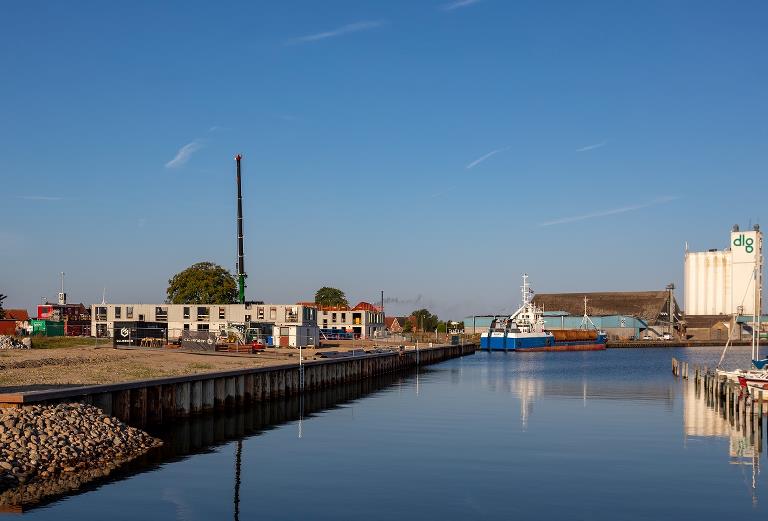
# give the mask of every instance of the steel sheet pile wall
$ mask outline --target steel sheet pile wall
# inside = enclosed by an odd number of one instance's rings
[[[55,390],[0,394],[0,408],[33,404],[78,401],[92,404],[123,421],[139,426],[149,423],[158,423],[195,414],[237,407],[252,403],[296,395],[302,393],[300,369],[297,365],[282,365],[273,367],[239,370],[114,384]],[[385,374],[434,363],[476,352],[476,345],[449,345],[387,354],[373,354],[350,358],[315,361],[304,364],[304,391],[309,392]]]

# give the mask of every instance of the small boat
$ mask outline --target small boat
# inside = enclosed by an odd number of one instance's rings
[[[510,316],[498,316],[494,317],[488,330],[481,334],[480,347],[485,350],[510,351],[584,351],[605,350],[607,335],[596,328],[586,313],[586,297],[585,301],[585,312],[581,329],[546,330],[543,315],[543,310],[532,302],[533,291],[528,283],[528,276],[524,273],[522,289],[522,304],[518,310]]]
[[[768,389],[768,371],[749,371],[736,375],[736,376],[741,387],[756,387],[762,389]]]

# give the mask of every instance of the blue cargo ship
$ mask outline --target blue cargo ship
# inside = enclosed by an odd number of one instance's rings
[[[607,337],[604,332],[598,331],[586,313],[586,299],[584,319],[580,329],[546,330],[542,310],[532,302],[533,291],[528,282],[527,274],[523,274],[522,304],[518,310],[510,316],[494,317],[488,330],[481,334],[480,347],[484,350],[517,351],[582,351],[605,350]]]

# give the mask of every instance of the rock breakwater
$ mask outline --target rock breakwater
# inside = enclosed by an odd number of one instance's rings
[[[162,444],[159,440],[140,430],[126,425],[115,418],[105,415],[100,409],[86,404],[73,403],[50,406],[33,406],[21,408],[0,409],[0,492],[26,484],[35,484],[47,481],[59,481],[69,475],[79,474],[92,469],[99,469],[100,473],[105,469],[112,469]]]
[[[31,349],[31,339],[27,337],[21,340],[19,340],[11,336],[0,335],[0,350],[19,349]]]

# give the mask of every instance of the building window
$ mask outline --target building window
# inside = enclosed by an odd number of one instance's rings
[[[296,308],[292,307],[286,307],[285,310],[285,320],[288,322],[297,322],[298,320],[298,314]]]
[[[184,308],[183,306],[183,318],[185,319],[189,319],[190,317],[190,307],[185,306]]]
[[[166,307],[156,307],[155,310],[155,317],[157,321],[167,321],[168,319],[168,308]]]
[[[114,309],[114,315],[116,320],[121,318],[121,308],[120,306],[116,306]]]
[[[328,324],[328,320],[327,319],[323,319],[323,328],[327,328]]]
[[[258,307],[257,310],[257,319],[261,321],[264,320],[264,308],[262,307]]]
[[[225,313],[225,308],[223,307],[219,307],[219,319],[224,319],[226,318]]]
[[[106,321],[107,319],[107,307],[103,306],[97,306],[96,309],[96,319],[102,321]]]
[[[209,329],[209,324],[197,324],[197,330],[200,331],[208,331]]]
[[[190,325],[189,323],[185,323],[184,325],[183,323],[183,329],[186,330],[190,330]]]
[[[251,315],[245,315],[245,322],[247,323],[251,321]]]
[[[346,313],[341,313],[341,321],[342,323],[346,322]]]
[[[145,321],[145,315],[143,314],[139,314],[138,317],[138,321],[142,322]]]
[[[127,306],[126,309],[126,318],[129,319],[133,319],[133,306]]]
[[[270,320],[274,321],[276,318],[276,314],[277,308],[275,307],[271,307],[270,310]]]
[[[197,308],[197,320],[200,321],[207,321],[209,318],[209,307],[200,306],[198,307]]]
[[[290,333],[290,329],[287,327],[280,327],[280,336],[288,336]]]
[[[334,313],[332,313],[332,323],[336,323],[337,321],[337,315],[334,311]]]

